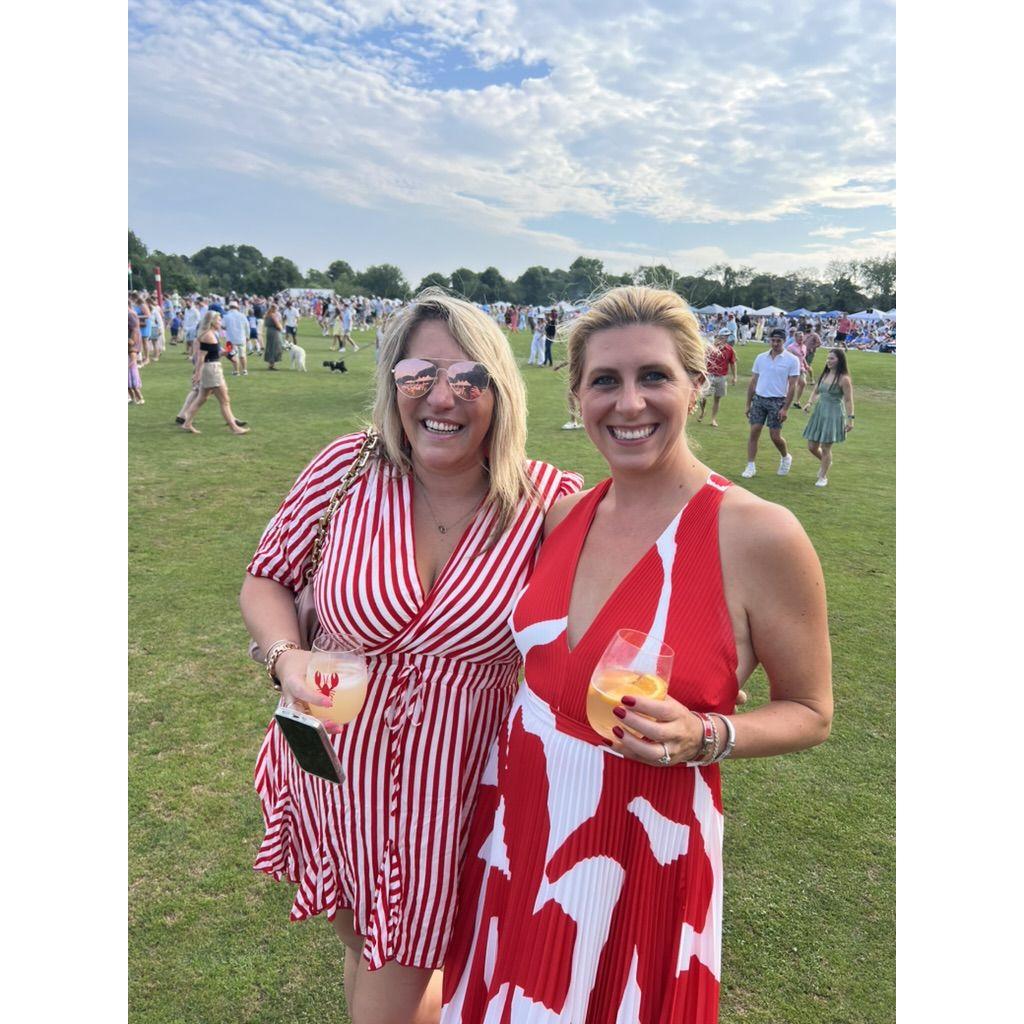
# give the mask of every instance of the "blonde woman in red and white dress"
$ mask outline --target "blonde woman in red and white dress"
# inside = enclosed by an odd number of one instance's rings
[[[723,887],[720,763],[725,757],[764,757],[812,747],[828,737],[832,714],[830,651],[822,571],[807,536],[791,513],[733,485],[696,460],[684,434],[707,372],[698,324],[678,294],[647,288],[619,288],[600,299],[569,328],[570,385],[590,438],[610,466],[609,480],[557,503],[547,517],[546,536],[534,574],[516,606],[511,625],[525,662],[525,679],[484,771],[464,868],[458,922],[445,966],[443,1024],[569,1024],[714,1024],[718,1018]],[[624,627],[642,631],[668,644],[676,653],[665,700],[623,696],[613,743],[603,739],[587,723],[586,702],[589,678],[610,639]],[[734,716],[738,688],[760,662],[769,676],[771,702]]]
[[[532,570],[546,512],[555,500],[579,490],[581,477],[525,458],[525,391],[503,332],[472,305],[431,290],[390,320],[381,349],[373,419],[384,458],[372,458],[351,485],[332,519],[314,586],[320,626],[358,639],[367,653],[371,677],[365,706],[350,724],[331,728],[346,781],[338,787],[301,771],[273,723],[258,757],[256,780],[267,828],[255,867],[299,886],[290,915],[295,921],[325,912],[345,946],[345,993],[353,1024],[436,1023],[440,1008],[440,968],[447,950],[471,810],[487,752],[516,695],[521,660],[507,623],[516,597]],[[241,604],[247,627],[263,652],[279,651],[272,667],[287,703],[327,704],[304,681],[309,652],[300,648],[293,600],[322,515],[366,437],[361,432],[332,441],[304,470],[264,533],[242,589]]]

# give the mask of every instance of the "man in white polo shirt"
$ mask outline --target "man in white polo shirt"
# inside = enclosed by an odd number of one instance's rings
[[[800,375],[800,360],[784,348],[786,333],[782,328],[773,328],[770,338],[770,349],[755,358],[747,396],[746,413],[751,428],[748,443],[748,463],[741,475],[746,478],[752,478],[756,472],[755,462],[761,430],[767,424],[771,439],[781,456],[777,475],[787,475],[793,462],[781,430],[793,400],[797,381]]]

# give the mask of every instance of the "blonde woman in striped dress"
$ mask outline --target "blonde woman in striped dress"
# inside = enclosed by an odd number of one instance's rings
[[[331,729],[346,780],[337,787],[299,769],[275,724],[271,724],[258,758],[256,780],[267,828],[255,867],[298,886],[291,920],[325,913],[345,947],[345,993],[354,1024],[424,1023],[437,1021],[440,1008],[440,974],[451,933],[469,820],[486,754],[511,705],[518,685],[520,657],[507,623],[516,598],[532,571],[546,511],[556,499],[579,490],[581,478],[525,457],[526,393],[501,329],[476,307],[431,289],[389,321],[381,349],[373,418],[382,450],[357,477],[331,521],[320,567],[313,582],[321,627],[357,638],[367,652],[371,676],[365,706],[351,723]],[[293,601],[324,509],[362,447],[363,432],[332,441],[304,470],[263,534],[242,589],[241,604],[248,630],[264,652],[279,640],[299,641]],[[309,651],[285,650],[275,665],[286,703],[328,703],[304,683]]]

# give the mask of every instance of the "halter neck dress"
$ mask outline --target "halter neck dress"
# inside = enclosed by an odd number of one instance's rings
[[[719,767],[653,766],[617,756],[589,726],[585,709],[589,677],[615,631],[630,627],[659,637],[676,652],[668,693],[693,710],[733,713],[737,691],[737,651],[723,587],[718,540],[718,512],[729,482],[713,474],[621,581],[573,649],[567,647],[567,616],[578,560],[596,512],[612,483],[608,479],[582,498],[543,544],[537,566],[512,615],[512,629],[525,662],[525,680],[484,768],[463,876],[458,919],[445,967],[443,1024],[549,1024],[715,1024],[718,1014],[722,904],[722,811]]]

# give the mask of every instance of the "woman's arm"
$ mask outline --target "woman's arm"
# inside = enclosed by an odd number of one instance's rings
[[[846,411],[846,431],[853,429],[854,412],[853,393],[852,382],[848,376],[843,376],[841,383]]]
[[[206,353],[200,346],[205,335],[197,338],[193,348],[194,365],[193,382],[198,383],[201,378],[201,369],[203,364],[206,360]]]
[[[732,718],[737,731],[733,757],[762,757],[804,749],[822,743],[829,735],[833,712],[831,685],[831,656],[824,581],[817,555],[801,525],[788,510],[747,495],[722,510],[721,536],[723,574],[728,595],[737,615],[745,619],[747,635],[741,638],[741,646],[749,645],[753,665],[763,666],[770,685],[770,703]]]
[[[246,628],[261,650],[265,652],[277,641],[288,640],[301,648],[293,594],[290,589],[268,578],[246,575],[238,599]],[[321,706],[330,706],[330,700],[308,686],[305,680],[305,673],[310,653],[301,649],[285,651],[277,660],[275,672],[284,693],[291,703],[301,701]]]

